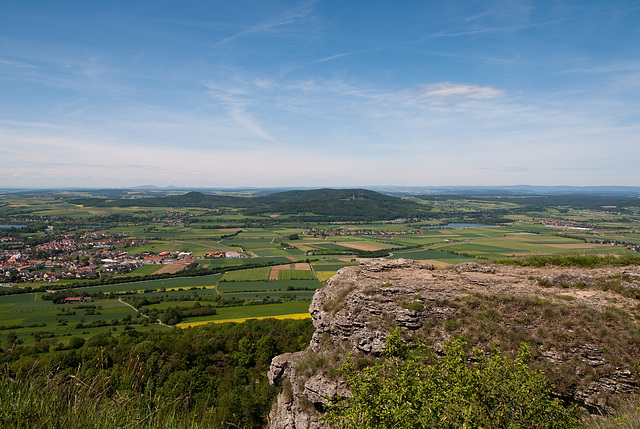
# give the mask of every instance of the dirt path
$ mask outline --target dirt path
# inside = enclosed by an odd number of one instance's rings
[[[129,307],[135,311],[140,315],[145,318],[150,319],[149,315],[142,314],[140,311],[130,304],[122,300],[122,298],[118,298],[118,301],[123,304]],[[158,324],[169,328],[173,328],[173,326],[168,325],[161,322],[160,319],[156,319]]]

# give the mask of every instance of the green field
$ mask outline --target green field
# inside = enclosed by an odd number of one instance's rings
[[[278,291],[284,291],[296,289],[307,289],[314,290],[321,287],[321,283],[316,280],[276,280],[278,281],[246,282],[222,282],[218,284],[218,292],[225,296],[225,293],[229,292],[250,291],[267,291],[271,290]]]
[[[311,270],[281,270],[278,274],[278,280],[313,280],[316,278]]]
[[[117,292],[142,291],[150,289],[155,290],[198,287],[206,286],[208,287],[216,285],[222,276],[222,274],[214,274],[210,275],[191,277],[184,277],[161,279],[127,283],[79,288],[91,293],[98,292]]]
[[[311,301],[315,292],[314,290],[308,291],[302,290],[286,291],[267,290],[263,291],[235,292],[224,292],[224,298],[228,299],[235,298],[245,300],[249,300],[260,301],[264,299],[284,299],[282,300],[293,299],[303,301]]]
[[[42,293],[7,296],[0,296],[0,337],[14,331],[24,343],[31,343],[36,341],[36,336],[40,335],[46,338],[51,335],[58,337],[74,335],[86,335],[91,334],[102,328],[85,326],[92,322],[102,320],[110,323],[114,320],[121,320],[129,316],[134,318],[138,314],[129,307],[115,299],[97,300],[89,304],[55,304],[51,301],[41,299]],[[95,309],[81,308],[84,306],[95,306]],[[84,327],[77,327],[77,323],[83,323]],[[13,327],[20,324],[20,328]]]
[[[218,314],[211,316],[196,317],[183,320],[182,324],[190,323],[222,321],[232,319],[259,318],[300,314],[309,312],[309,302],[305,301],[290,301],[277,304],[257,305],[249,305],[238,307],[227,307],[218,309]]]
[[[271,267],[253,268],[213,275],[153,279],[153,275],[163,265],[144,265],[133,272],[115,277],[148,277],[147,281],[77,288],[92,293],[135,293],[138,298],[166,299],[158,308],[186,305],[196,299],[212,303],[220,297],[247,301],[291,300],[310,300],[314,290],[322,286],[313,273],[325,281],[342,267],[358,263],[340,261],[359,248],[393,248],[391,258],[441,261],[447,264],[477,260],[484,261],[528,255],[585,254],[629,254],[626,243],[640,243],[640,204],[636,198],[627,200],[628,206],[616,204],[594,204],[592,198],[574,197],[570,204],[564,196],[547,203],[545,198],[527,196],[509,197],[410,196],[406,198],[429,210],[429,217],[408,222],[367,221],[353,223],[333,220],[302,210],[294,214],[271,212],[247,214],[239,207],[215,209],[200,207],[131,207],[85,206],[65,201],[70,198],[85,198],[93,196],[91,191],[63,192],[37,196],[0,194],[0,216],[13,217],[11,223],[29,223],[32,216],[43,216],[40,228],[24,234],[21,240],[56,238],[45,231],[47,225],[55,227],[55,234],[64,233],[79,238],[86,232],[105,231],[132,239],[146,239],[147,243],[135,245],[120,243],[110,251],[126,251],[131,258],[141,254],[155,255],[163,251],[192,253],[194,261],[200,269],[221,269],[263,264],[291,265],[291,258],[312,262],[313,272],[291,269],[278,271],[278,280],[269,281]],[[62,338],[69,335],[87,335],[87,329],[75,330],[81,316],[85,324],[98,320],[120,320],[134,312],[115,300],[95,300],[95,305],[102,305],[99,316],[81,311],[63,318],[58,307],[40,299],[38,294],[0,296],[0,326],[23,326],[15,329],[24,340],[33,342],[37,331],[46,331]],[[421,229],[422,226],[459,222],[476,223],[487,216],[514,221],[499,226],[458,229]],[[230,311],[240,318],[258,311],[259,305],[244,305],[232,308],[222,307],[220,311]],[[205,254],[212,251],[235,251],[243,253],[243,258],[204,259]],[[97,263],[104,255],[79,253],[70,256],[70,260],[80,262],[92,257]],[[90,281],[65,279],[54,284],[58,289]],[[562,221],[587,223],[590,229],[566,229]],[[154,192],[128,191],[125,198],[158,195]],[[88,329],[93,332],[123,329],[121,325]],[[4,249],[12,249],[15,244],[3,244]],[[279,314],[286,305],[275,305]],[[30,283],[32,287],[39,288],[43,283]],[[601,240],[621,245],[600,244]],[[544,225],[555,222],[555,228]],[[7,330],[0,330],[0,335],[6,335]],[[28,324],[45,326],[23,327]],[[149,329],[137,325],[134,329]]]
[[[462,257],[433,249],[426,250],[418,249],[411,249],[407,250],[393,251],[393,259],[402,258],[420,260],[440,260],[451,263],[458,263],[473,260],[473,258],[466,257]]]
[[[205,286],[195,289],[189,288],[187,289],[169,290],[161,292],[139,292],[135,297],[157,297],[159,296],[167,298],[190,296],[196,296],[201,297],[206,300],[209,300],[218,296],[219,295],[215,287],[203,287]]]
[[[354,262],[346,262],[342,263],[328,262],[327,263],[321,262],[313,262],[312,265],[315,271],[336,271],[346,266],[351,266],[358,264]]]
[[[230,271],[224,274],[224,275],[220,281],[223,282],[234,282],[257,281],[263,281],[268,280],[271,272],[271,267],[263,267],[261,268],[248,269],[244,270]]]
[[[150,265],[144,265],[129,273],[123,275],[124,277],[131,276],[142,276],[149,275],[154,273],[163,267],[165,266],[161,264],[152,264],[154,265],[148,264]]]

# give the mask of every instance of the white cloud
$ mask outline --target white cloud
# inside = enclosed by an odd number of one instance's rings
[[[442,82],[421,85],[406,89],[392,89],[352,81],[309,79],[295,81],[264,77],[246,78],[238,74],[204,85],[211,104],[194,111],[168,111],[154,105],[142,110],[136,105],[97,128],[74,121],[65,126],[44,122],[0,121],[0,180],[10,184],[30,183],[37,186],[75,186],[129,186],[145,184],[199,186],[276,186],[286,184],[301,186],[338,186],[388,184],[474,184],[517,183],[546,184],[585,184],[578,173],[566,170],[578,166],[607,166],[589,176],[589,184],[630,184],[638,168],[622,167],[610,178],[605,177],[617,163],[603,141],[616,141],[618,153],[626,153],[628,159],[640,159],[635,145],[638,128],[616,128],[611,116],[601,115],[601,109],[587,110],[584,104],[577,107],[568,99],[534,99],[523,94],[509,98],[505,90],[493,86]]]
[[[466,100],[485,100],[506,97],[506,91],[488,86],[483,86],[464,84],[458,84],[450,82],[442,82],[440,83],[429,84],[421,86],[419,97],[424,98],[427,103],[434,106],[457,104]]]

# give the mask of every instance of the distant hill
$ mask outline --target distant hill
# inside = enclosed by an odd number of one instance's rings
[[[287,214],[311,213],[322,216],[327,220],[357,221],[362,220],[386,220],[398,218],[410,218],[419,217],[428,213],[424,207],[414,202],[364,189],[325,189],[314,190],[288,191],[255,198],[259,206],[249,211],[257,214],[266,211]]]
[[[434,217],[427,206],[419,204],[411,200],[366,189],[324,189],[294,190],[248,196],[235,196],[210,194],[194,191],[178,195],[144,196],[125,194],[120,190],[100,190],[99,195],[103,198],[78,198],[67,200],[71,203],[99,207],[194,207],[212,209],[230,208],[243,210],[245,215],[256,215],[275,214],[296,215],[296,219],[315,221],[321,216],[323,221],[370,221],[409,218]],[[527,192],[521,194],[483,190],[472,191],[467,188],[468,195],[461,191],[444,194],[415,195],[415,198],[431,201],[463,198],[517,203],[527,209],[568,206],[599,210],[608,207],[640,207],[640,198],[624,192],[601,195],[597,193],[555,194],[538,194]]]
[[[130,207],[134,206],[145,207],[199,207],[203,208],[238,207],[245,207],[252,202],[247,198],[215,195],[208,195],[198,192],[193,191],[180,195],[176,195],[160,197],[129,198],[123,199],[85,198],[79,198],[68,200],[73,204],[79,204],[87,206],[108,207]]]
[[[412,218],[427,214],[428,210],[414,202],[364,189],[326,189],[288,191],[253,197],[239,197],[204,194],[200,192],[190,192],[180,195],[155,198],[129,198],[123,199],[79,198],[68,200],[73,204],[80,204],[86,206],[111,207],[182,207],[221,208],[245,208],[247,214],[279,213],[284,214],[302,214],[306,213],[322,216],[326,221],[338,220],[345,221],[386,220],[398,218]]]

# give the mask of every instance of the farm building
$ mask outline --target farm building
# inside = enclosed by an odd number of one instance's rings
[[[225,258],[225,252],[221,251],[216,251],[212,252],[209,252],[205,254],[205,257],[208,258],[212,259],[219,258]]]
[[[67,303],[71,304],[76,303],[85,303],[90,302],[92,301],[91,297],[87,296],[85,297],[68,297],[64,299],[64,303],[67,304]]]

